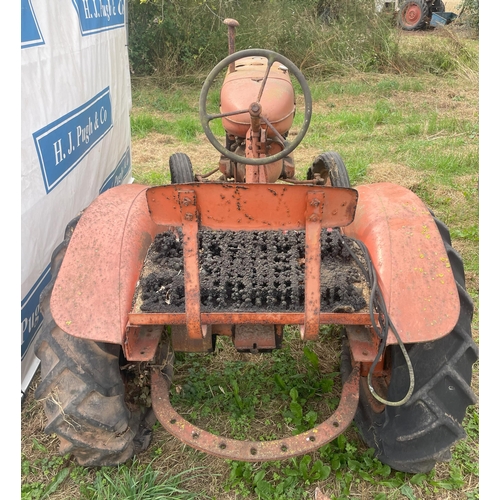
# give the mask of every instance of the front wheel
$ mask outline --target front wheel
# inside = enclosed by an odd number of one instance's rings
[[[190,158],[186,154],[182,153],[176,153],[170,156],[169,162],[169,166],[171,177],[171,184],[188,183],[195,181],[192,164]]]
[[[308,170],[307,175],[307,180],[313,180],[317,174],[323,180],[325,185],[329,185],[335,187],[342,187],[347,188],[351,187],[349,176],[345,165],[340,155],[337,152],[332,151],[323,153],[316,157],[312,165]]]
[[[379,460],[397,470],[412,473],[425,473],[431,470],[438,461],[448,461],[451,457],[450,448],[457,441],[466,436],[461,424],[468,406],[476,403],[476,397],[471,388],[472,366],[478,358],[478,349],[472,338],[471,327],[473,303],[464,286],[465,280],[462,261],[452,247],[448,228],[440,221],[435,219],[447,252],[458,290],[461,308],[457,324],[449,334],[435,341],[406,345],[414,372],[415,386],[411,398],[402,406],[383,406],[375,401],[369,390],[366,377],[361,379],[359,404],[355,421],[365,442],[375,449],[375,455]],[[385,398],[390,401],[399,401],[405,396],[409,382],[408,367],[398,345],[388,347],[386,355],[389,361],[390,379]],[[342,373],[344,378],[350,370],[350,358],[348,342],[345,338],[343,353]],[[374,380],[380,388],[385,385],[384,379]]]

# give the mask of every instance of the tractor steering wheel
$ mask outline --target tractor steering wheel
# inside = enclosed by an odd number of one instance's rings
[[[202,88],[199,105],[200,120],[205,133],[211,144],[223,155],[235,162],[252,165],[263,165],[275,162],[289,155],[300,143],[304,137],[310,124],[312,113],[312,100],[310,90],[304,76],[297,67],[290,60],[275,52],[263,49],[249,49],[240,51],[228,56],[215,66],[206,79]],[[251,57],[265,57],[268,61],[266,72],[256,100],[251,106],[256,103],[260,104],[260,100],[264,90],[271,67],[276,62],[282,63],[299,82],[305,99],[305,111],[303,124],[295,139],[291,142],[286,141],[276,130],[272,124],[259,112],[259,116],[276,135],[283,146],[283,150],[271,156],[260,158],[248,158],[238,155],[224,147],[217,139],[208,124],[212,120],[232,115],[250,112],[249,108],[228,113],[208,114],[206,108],[209,89],[219,74],[232,63],[242,58]]]

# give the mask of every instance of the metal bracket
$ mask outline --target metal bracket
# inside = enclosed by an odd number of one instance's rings
[[[198,256],[198,215],[196,207],[196,196],[194,190],[181,190],[178,192],[180,208],[182,220],[183,242],[184,274],[185,298],[186,324],[188,336],[193,339],[200,339],[204,337],[204,333],[201,326],[200,305],[200,290]]]
[[[371,366],[376,357],[380,342],[380,340],[375,333],[373,328],[365,326],[351,326],[346,326],[346,331],[349,341],[350,349],[353,361],[360,364],[361,376],[366,377]],[[374,376],[380,376],[384,374],[384,356],[383,354],[375,367],[374,372]]]
[[[309,191],[307,195],[305,225],[305,293],[304,310],[305,316],[303,330],[301,327],[301,336],[303,340],[314,340],[318,338],[320,321],[320,277],[321,255],[321,223],[324,205],[324,192],[320,191]]]
[[[235,332],[233,340],[235,348],[239,351],[243,351],[258,352],[262,350],[272,350],[276,348],[276,325],[256,324],[235,324]]]
[[[126,329],[124,345],[124,352],[125,356],[128,361],[150,361],[154,356],[162,334],[164,327],[163,325],[146,325],[142,326],[134,325],[128,325]]]

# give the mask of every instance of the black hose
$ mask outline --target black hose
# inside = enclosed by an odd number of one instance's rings
[[[370,288],[369,312],[373,329],[381,340],[377,354],[370,368],[367,379],[369,389],[374,398],[378,401],[386,405],[393,406],[400,406],[406,403],[411,397],[413,393],[415,383],[414,378],[414,371],[407,351],[394,325],[390,319],[385,302],[378,285],[378,278],[367,248],[364,243],[356,239],[347,237],[341,234],[340,237],[342,243],[356,262],[368,283]],[[390,327],[395,336],[407,364],[410,381],[409,388],[404,398],[395,402],[386,400],[377,394],[371,383],[375,367],[379,361],[386,347],[389,330]],[[364,266],[352,249],[349,243],[357,245],[362,253],[366,264]],[[378,325],[375,317],[375,312],[378,312]]]

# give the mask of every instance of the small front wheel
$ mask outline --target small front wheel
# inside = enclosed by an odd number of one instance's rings
[[[307,175],[307,180],[313,180],[316,175],[319,175],[323,180],[325,185],[329,185],[335,187],[342,187],[347,188],[351,187],[349,176],[344,163],[340,155],[337,152],[331,151],[322,154],[316,157],[312,165],[308,170]]]
[[[188,183],[195,181],[191,160],[186,154],[182,153],[175,153],[170,157],[169,161],[169,165],[171,177],[171,184]]]

